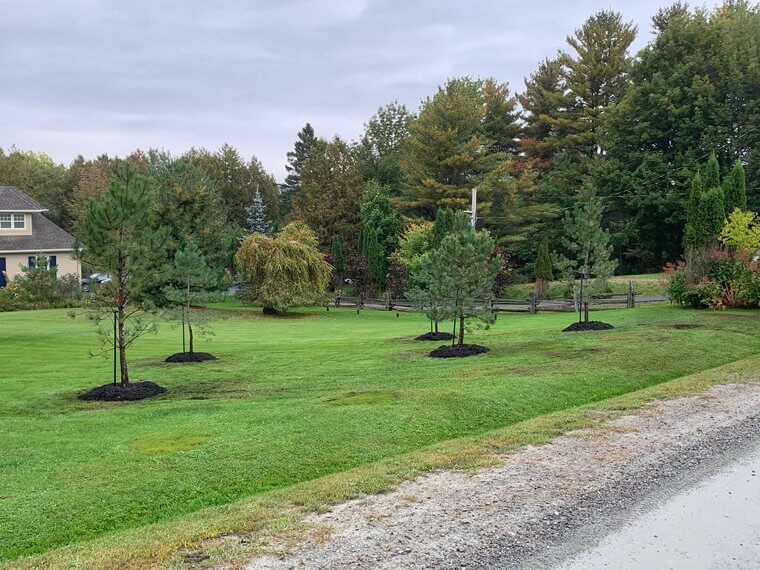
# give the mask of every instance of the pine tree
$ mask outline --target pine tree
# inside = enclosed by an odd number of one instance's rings
[[[609,232],[602,227],[602,221],[604,206],[593,187],[587,186],[583,191],[577,203],[572,212],[566,212],[563,224],[564,233],[563,244],[570,256],[559,255],[557,266],[572,276],[580,275],[585,281],[594,276],[601,286],[606,279],[612,275],[617,265],[617,261],[610,259],[612,251]]]
[[[432,248],[439,247],[443,239],[448,235],[454,232],[455,226],[455,212],[450,208],[439,208],[436,212],[435,220],[432,227],[431,240],[430,244]]]
[[[554,279],[548,239],[544,239],[540,244],[537,251],[536,259],[534,265],[534,276],[536,280],[536,291],[539,298],[543,299],[548,297],[548,283]]]
[[[220,276],[208,265],[202,252],[196,245],[192,243],[177,253],[170,269],[170,284],[164,287],[164,294],[169,301],[176,306],[179,312],[179,318],[175,315],[188,330],[189,346],[189,354],[194,354],[194,336],[193,325],[196,321],[195,314],[191,307],[201,302],[207,301],[214,297],[214,289],[220,284]],[[201,333],[205,333],[206,319],[200,319],[197,324],[201,327]]]
[[[288,174],[281,188],[281,219],[286,219],[291,211],[293,199],[300,189],[301,170],[309,155],[311,149],[318,139],[315,135],[313,127],[307,122],[305,126],[298,132],[296,141],[294,145],[294,150],[287,153],[287,159],[286,170]]]
[[[575,55],[563,54],[562,62],[566,69],[566,85],[576,101],[570,115],[569,132],[567,137],[568,147],[585,156],[600,152],[600,128],[608,107],[621,101],[626,89],[632,60],[628,50],[636,36],[637,28],[631,23],[623,22],[621,14],[611,11],[600,11],[586,20],[582,27],[575,31],[574,35],[567,37],[567,43],[575,50]]]
[[[419,269],[414,277],[420,288],[430,300],[430,304],[441,308],[444,314],[452,315],[459,326],[458,345],[464,345],[465,325],[466,319],[475,319],[486,324],[492,321],[493,317],[490,301],[493,297],[492,285],[501,267],[501,259],[494,255],[495,242],[486,231],[476,232],[471,229],[448,235],[441,243],[440,247],[432,250],[422,257]]]
[[[256,232],[264,234],[269,234],[272,230],[272,225],[267,218],[260,192],[257,190],[251,205],[246,210],[246,224],[247,228],[250,233]]]
[[[144,292],[161,280],[168,236],[164,229],[155,230],[153,192],[146,178],[139,174],[133,165],[125,162],[116,166],[107,191],[102,195],[89,202],[78,237],[81,260],[96,268],[114,274],[111,282],[101,286],[91,294],[90,300],[94,308],[93,319],[98,326],[101,338],[106,345],[110,340],[110,326],[104,325],[113,315],[116,319],[121,385],[125,389],[129,384],[127,348],[138,336],[156,329],[143,310],[145,303]]]

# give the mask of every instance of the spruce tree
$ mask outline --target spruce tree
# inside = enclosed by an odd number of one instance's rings
[[[305,126],[298,132],[296,141],[294,145],[294,150],[287,153],[287,159],[286,170],[288,174],[285,179],[284,183],[281,187],[281,210],[280,219],[286,219],[291,212],[293,199],[300,189],[301,171],[309,155],[311,149],[318,139],[315,135],[313,127],[307,122]]]
[[[250,233],[256,232],[264,234],[269,234],[272,230],[272,225],[267,218],[262,198],[259,190],[257,190],[253,200],[246,210],[246,225],[249,232]]]
[[[345,268],[346,260],[342,242],[339,236],[333,235],[331,242],[331,257],[336,278],[341,279],[345,272]]]

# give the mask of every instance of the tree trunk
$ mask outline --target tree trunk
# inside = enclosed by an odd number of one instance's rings
[[[460,346],[464,344],[464,323],[465,317],[462,315],[460,315],[459,320],[459,338],[458,343]]]
[[[193,332],[191,324],[189,319],[188,317],[187,327],[188,325],[189,341],[189,353],[192,354],[194,353],[193,338]]]
[[[434,331],[437,335],[439,331],[438,326],[438,321],[435,321],[434,326]]]
[[[584,320],[587,324],[589,321],[589,302],[586,298],[583,302],[584,312]]]
[[[118,322],[118,340],[119,350],[121,387],[126,388],[129,384],[129,378],[126,351],[126,345],[124,315],[124,309],[119,307],[117,316]]]

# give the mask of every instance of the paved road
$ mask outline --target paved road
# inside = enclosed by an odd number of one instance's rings
[[[696,569],[760,568],[760,446],[749,453],[730,462],[714,474],[670,497],[651,496],[633,515],[632,520],[603,539],[597,546],[561,563],[558,567],[566,570],[615,569]]]

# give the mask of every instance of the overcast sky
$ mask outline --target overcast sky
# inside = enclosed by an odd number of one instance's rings
[[[614,8],[639,26],[638,49],[651,39],[650,17],[669,0],[592,1],[432,0],[343,0],[321,1],[289,0],[211,2],[207,0],[68,0],[64,1],[0,0],[0,146],[43,151],[65,164],[81,153],[87,158],[103,153],[123,155],[136,148],[158,147],[179,154],[193,146],[215,149],[226,141],[239,148],[246,159],[255,154],[278,180],[284,176],[285,153],[292,148],[297,131],[309,120],[319,136],[356,138],[378,106],[397,99],[413,110],[442,82],[455,75],[493,76],[518,91],[539,60],[564,46],[564,38],[596,10]]]

